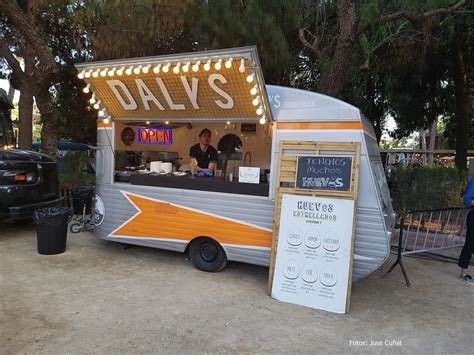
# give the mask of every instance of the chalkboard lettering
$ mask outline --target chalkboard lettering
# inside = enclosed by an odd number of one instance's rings
[[[298,157],[298,166],[296,178],[296,189],[332,191],[343,191],[348,192],[350,189],[352,166],[352,157],[317,156],[310,157]]]

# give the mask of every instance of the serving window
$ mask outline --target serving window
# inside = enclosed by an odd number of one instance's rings
[[[199,122],[177,123],[168,123],[115,124],[115,181],[139,185],[253,195],[268,196],[272,139],[270,124],[249,124],[234,122]],[[199,143],[199,135],[205,128],[211,132],[210,146],[217,150],[217,160],[213,167],[212,176],[199,176],[191,161],[190,152],[191,147]]]

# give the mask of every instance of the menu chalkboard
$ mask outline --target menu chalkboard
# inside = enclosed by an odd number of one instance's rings
[[[352,165],[352,157],[330,156],[299,156],[295,184],[297,189],[327,191],[335,191],[350,192]]]

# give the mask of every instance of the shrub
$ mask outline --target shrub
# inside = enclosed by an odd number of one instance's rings
[[[59,174],[59,178],[60,182],[64,183],[71,184],[78,186],[95,186],[95,175],[92,170],[90,164],[88,160],[88,156],[87,152],[81,151],[71,151],[64,155],[64,170]]]
[[[467,182],[467,174],[451,167],[435,166],[423,166],[419,167],[402,167],[394,170],[388,180],[389,185],[392,198],[392,203],[395,211],[400,212],[419,210],[437,209],[455,207],[462,207],[462,198]]]

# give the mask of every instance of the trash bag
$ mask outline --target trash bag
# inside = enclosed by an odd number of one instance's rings
[[[49,255],[63,253],[66,247],[68,224],[72,217],[73,213],[72,209],[64,207],[53,207],[51,208],[37,209],[34,213],[33,217],[37,228],[37,246],[39,254]]]
[[[86,209],[85,214],[91,214],[92,200],[94,192],[93,188],[89,187],[77,187],[72,189],[73,204],[74,214],[81,215],[83,214],[83,209],[85,204]]]

